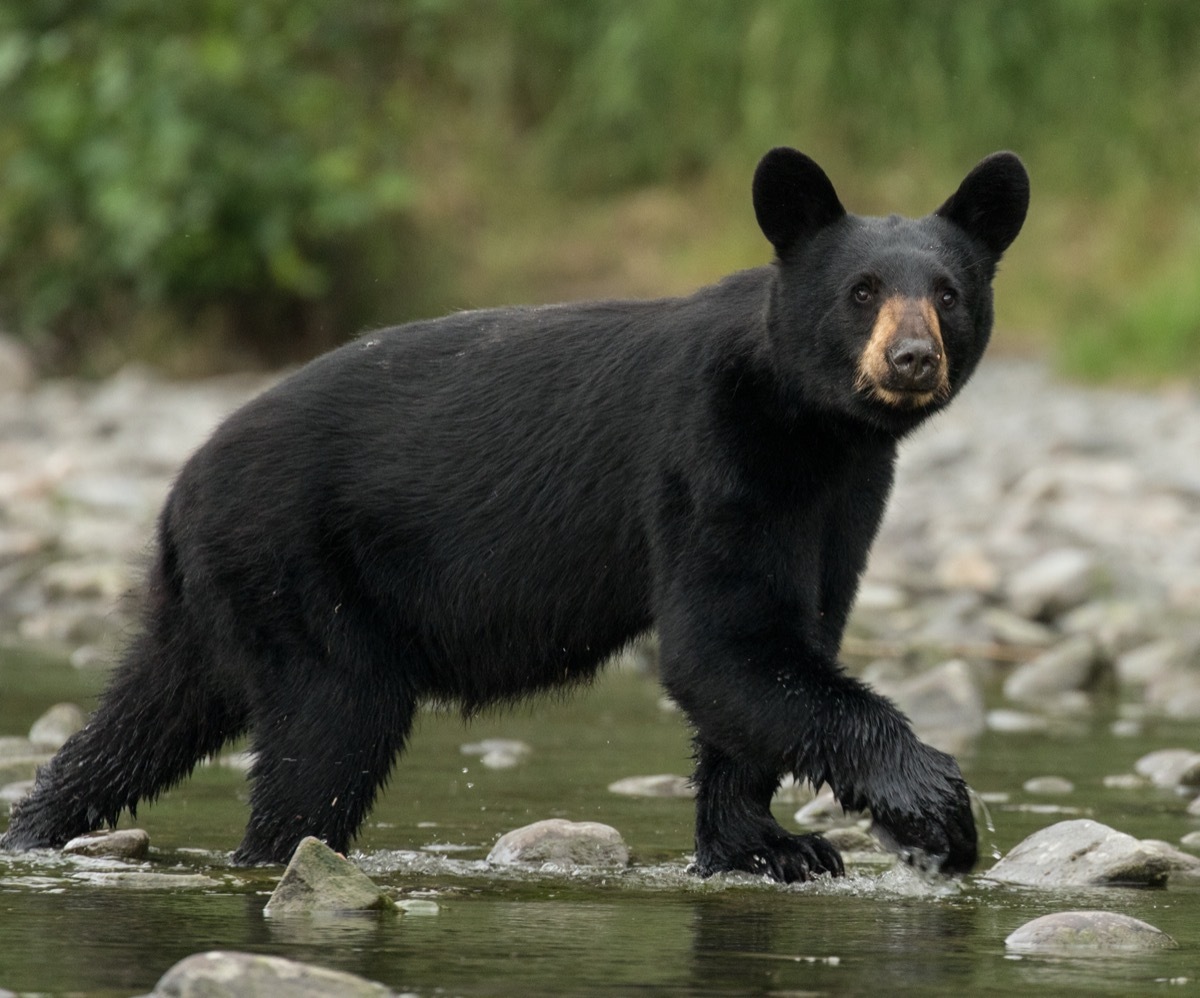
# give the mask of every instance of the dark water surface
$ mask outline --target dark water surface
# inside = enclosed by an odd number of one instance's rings
[[[138,817],[153,839],[147,864],[0,854],[0,991],[89,996],[143,995],[176,960],[219,947],[274,954],[340,968],[419,995],[849,995],[1200,994],[1200,888],[1181,881],[1163,890],[1102,889],[1052,894],[993,885],[980,872],[959,883],[928,883],[905,868],[859,865],[845,880],[786,888],[749,880],[698,882],[684,872],[691,845],[692,805],[688,800],[624,798],[606,791],[609,783],[626,776],[688,771],[688,736],[681,718],[658,708],[659,689],[647,678],[620,672],[562,702],[548,701],[464,724],[454,715],[427,714],[359,843],[355,861],[398,898],[436,900],[437,914],[390,917],[265,918],[261,910],[281,870],[242,871],[227,866],[246,816],[244,775],[233,766],[207,766]],[[1009,801],[990,805],[995,832],[984,832],[983,852],[1006,851],[1032,831],[1063,818],[1089,816],[1131,834],[1174,842],[1200,824],[1185,814],[1186,801],[1165,791],[1105,789],[1103,776],[1130,771],[1135,759],[1157,747],[1197,747],[1194,725],[1148,723],[1136,737],[1111,735],[1115,703],[1045,734],[986,734],[961,762],[971,784],[982,793],[1010,793]],[[1097,907],[1138,916],[1176,937],[1180,949],[1147,956],[1075,960],[1009,957],[1002,942],[1018,925],[1046,912]],[[635,857],[631,870],[610,875],[490,870],[482,859],[502,831],[546,817],[604,821],[620,829]],[[0,734],[22,734],[51,703],[67,698],[87,703],[98,679],[0,648]],[[458,749],[462,743],[492,736],[522,738],[534,751],[514,769],[490,771]],[[1052,774],[1074,780],[1076,791],[1056,797],[1034,796],[1020,790],[1029,777]],[[796,806],[779,804],[776,811],[788,827]]]

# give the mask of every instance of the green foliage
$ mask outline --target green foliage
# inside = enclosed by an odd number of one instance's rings
[[[1182,274],[1197,258],[1173,216],[1200,210],[1195,171],[1200,140],[1200,8],[1191,0],[651,0],[111,0],[0,0],[0,309],[10,328],[30,338],[41,333],[69,363],[124,331],[123,352],[144,351],[160,336],[195,339],[213,329],[272,358],[312,352],[361,326],[514,293],[513,259],[537,261],[518,293],[554,297],[561,285],[538,280],[592,239],[620,236],[593,223],[651,186],[706,194],[696,208],[707,216],[675,229],[728,246],[697,253],[696,281],[713,276],[710,264],[739,266],[746,175],[772,144],[795,143],[819,158],[855,210],[925,211],[980,155],[1005,146],[1023,154],[1035,181],[1029,227],[1005,268],[1003,299],[1017,326],[1051,330],[1078,368],[1115,370],[1200,354],[1200,301]]]
[[[354,55],[374,25],[338,16],[335,6],[315,0],[198,0],[168,5],[152,0],[19,0],[0,10],[0,294],[10,322],[25,333],[52,333],[67,355],[142,309],[173,317],[178,324],[216,318],[245,339],[280,333],[286,321],[301,336],[334,290],[357,280],[344,272],[344,260],[362,261],[363,249],[382,240],[381,223],[405,210],[412,195],[411,182],[398,165],[403,112],[363,76]]]

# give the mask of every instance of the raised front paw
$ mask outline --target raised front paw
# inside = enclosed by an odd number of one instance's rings
[[[758,842],[733,845],[726,843],[698,844],[696,860],[690,870],[703,878],[717,873],[737,871],[766,876],[784,883],[809,881],[825,873],[836,877],[844,875],[844,867],[839,852],[818,834],[791,835],[782,832],[764,835]]]
[[[968,789],[957,764],[951,756],[918,742],[914,750],[885,782],[881,792],[870,804],[874,822],[872,829],[884,844],[913,865],[947,874],[964,874],[972,869],[977,859],[977,833]]]

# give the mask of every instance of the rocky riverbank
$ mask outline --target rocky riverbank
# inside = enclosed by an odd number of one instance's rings
[[[1176,389],[1152,394],[1082,388],[1056,382],[1036,363],[991,360],[952,408],[904,444],[894,498],[875,548],[847,644],[848,653],[893,658],[915,651],[1022,661],[1072,635],[1084,635],[1111,661],[1139,647],[1145,653],[1129,665],[1139,682],[1195,668],[1200,619],[1200,393]],[[158,509],[179,466],[223,416],[263,388],[269,379],[249,376],[170,384],[133,367],[104,382],[0,380],[0,636],[67,649],[79,666],[107,662],[136,602],[124,596],[136,586]],[[1094,676],[1083,645],[1068,654],[1082,682]],[[1189,700],[1200,715],[1200,695]]]

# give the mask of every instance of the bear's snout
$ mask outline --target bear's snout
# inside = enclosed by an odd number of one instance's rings
[[[932,303],[928,299],[896,296],[886,299],[879,309],[859,361],[855,382],[856,389],[889,406],[906,409],[920,408],[949,395],[949,379],[938,314]]]

